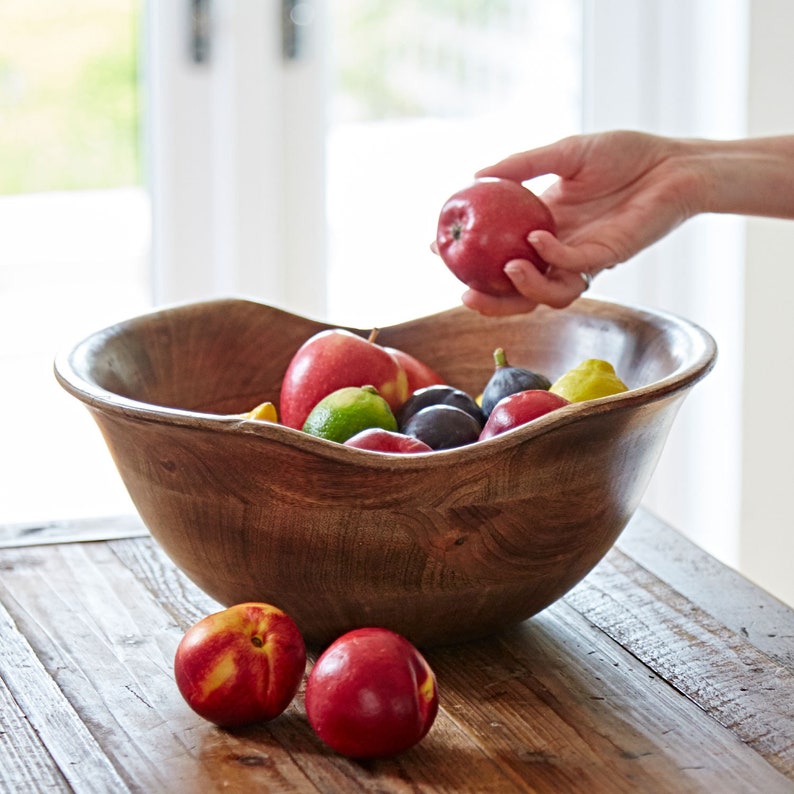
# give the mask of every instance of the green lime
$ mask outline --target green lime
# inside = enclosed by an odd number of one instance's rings
[[[397,431],[397,422],[388,404],[373,386],[345,387],[333,392],[324,398],[312,409],[302,428],[306,433],[340,443],[344,442],[359,432],[369,428],[380,428],[392,431]]]
[[[598,359],[588,359],[565,373],[550,387],[549,391],[563,397],[571,402],[578,402],[595,399],[627,391],[628,387],[618,377],[613,366],[609,362]]]

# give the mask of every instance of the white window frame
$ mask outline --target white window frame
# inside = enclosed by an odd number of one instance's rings
[[[314,316],[324,308],[325,228],[323,75],[321,37],[313,35],[321,19],[302,28],[301,58],[286,60],[282,55],[281,3],[246,0],[214,0],[210,5],[206,61],[196,63],[191,56],[191,0],[146,4],[149,141],[149,173],[153,207],[153,247],[155,300],[162,304],[233,294],[247,295]]]

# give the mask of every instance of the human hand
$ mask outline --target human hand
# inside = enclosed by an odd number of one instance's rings
[[[561,177],[541,195],[557,223],[557,237],[545,231],[531,232],[528,240],[550,266],[545,275],[525,259],[510,261],[504,269],[520,294],[506,297],[496,297],[470,290],[462,298],[466,305],[484,314],[501,315],[530,311],[541,303],[562,309],[589,287],[589,280],[599,272],[627,260],[699,211],[701,185],[697,170],[686,167],[689,142],[631,131],[616,131],[568,137],[549,145],[511,156],[478,172],[477,177],[502,177],[522,182],[549,173]]]

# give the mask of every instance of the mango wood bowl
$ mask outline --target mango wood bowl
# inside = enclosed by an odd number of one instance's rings
[[[293,616],[310,644],[323,645],[350,628],[368,625],[388,626],[423,647],[481,637],[531,617],[574,587],[609,550],[639,504],[683,397],[712,368],[717,351],[710,335],[676,316],[585,298],[564,311],[540,308],[529,315],[487,319],[462,307],[380,330],[379,343],[405,350],[429,363],[453,386],[478,395],[492,372],[494,347],[505,347],[512,364],[531,368],[553,379],[586,358],[608,359],[631,389],[626,393],[564,408],[496,438],[452,450],[404,456],[356,450],[285,427],[234,417],[267,399],[277,404],[281,380],[290,358],[303,341],[328,325],[247,300],[227,299],[167,308],[99,331],[56,360],[55,371],[62,386],[86,405],[100,428],[134,504],[157,542],[188,577],[224,606],[253,599],[274,603]]]

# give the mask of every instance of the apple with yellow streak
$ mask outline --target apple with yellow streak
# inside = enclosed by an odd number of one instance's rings
[[[387,629],[375,627],[366,627],[352,630],[335,640],[320,656],[309,674],[305,692],[305,707],[309,723],[322,741],[340,754],[358,759],[387,758],[399,754],[421,741],[431,728],[437,714],[439,701],[435,675],[424,657],[407,639]]]
[[[408,382],[408,396],[418,390],[429,386],[445,384],[445,380],[434,370],[428,365],[414,356],[402,350],[387,346],[383,348],[392,355],[402,367],[406,374]]]
[[[347,330],[338,328],[320,331],[304,342],[291,359],[284,376],[281,388],[279,410],[283,425],[301,430],[308,415],[319,401],[338,389],[372,385],[395,412],[409,396],[408,376],[402,366],[392,354],[376,342],[377,328],[368,339]]]
[[[178,689],[190,707],[202,717],[222,727],[232,727],[275,718],[285,710],[295,696],[305,672],[306,652],[304,641],[294,621],[278,607],[263,603],[250,602],[235,605],[203,618],[186,632],[179,644],[174,658],[174,672]]]

